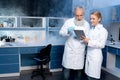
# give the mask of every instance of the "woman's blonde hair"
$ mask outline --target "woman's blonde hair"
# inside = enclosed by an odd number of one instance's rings
[[[91,15],[95,15],[100,19],[102,19],[102,16],[100,12],[98,11],[94,11],[96,12],[92,12]]]

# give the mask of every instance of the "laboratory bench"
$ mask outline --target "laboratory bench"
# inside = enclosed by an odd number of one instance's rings
[[[32,59],[37,55],[35,54],[39,53],[42,48],[46,46],[44,45],[40,46],[36,45],[37,46],[22,46],[24,47],[20,46],[8,46],[0,47],[0,77],[15,76],[20,76],[20,72],[23,70],[28,70],[37,68],[36,67],[36,62]],[[64,49],[64,45],[52,45],[51,53],[50,57],[51,55],[51,60],[49,66],[51,72],[54,71],[62,70],[61,67],[62,69],[62,64],[61,66],[62,60],[62,56]]]
[[[62,64],[61,66],[62,61],[62,57],[64,49],[64,43],[66,39],[59,35],[59,31],[64,22],[68,19],[67,18],[55,17],[45,17],[19,16],[0,16],[0,21],[3,25],[0,29],[0,67],[0,77],[13,76],[19,76],[21,71],[24,70],[35,69],[36,67],[36,63],[33,59],[40,51],[43,47],[44,47],[49,43],[53,44],[52,45],[51,54],[50,56],[51,56],[50,66],[49,64],[50,71],[58,71],[62,70]]]
[[[65,39],[61,36],[59,35],[59,31],[64,22],[68,19],[67,18],[55,17],[40,17],[22,16],[0,16],[0,17],[1,24],[3,24],[3,27],[0,28],[0,65],[0,77],[13,76],[19,76],[22,69],[23,70],[36,69],[36,63],[33,59],[33,57],[35,57],[39,51],[49,43],[53,44],[52,45],[51,56],[50,66],[49,64],[50,71],[55,71],[62,70],[62,64],[61,66],[62,61],[62,57],[64,49],[64,45]],[[7,25],[4,25],[4,23],[6,23]],[[10,23],[8,23],[9,21]]]
[[[103,62],[105,65],[103,68],[105,70],[110,73],[120,78],[120,42],[115,42],[115,43],[112,43],[109,41],[106,42],[106,47],[103,49],[104,51],[103,51],[103,57],[106,57],[103,59]],[[104,59],[105,59],[105,60]],[[105,62],[104,62],[105,61]]]
[[[18,46],[18,44],[16,45],[11,45],[13,46],[9,45],[5,46],[2,47],[1,45],[0,50],[0,77],[13,76],[19,76],[21,71],[24,70],[28,70],[37,68],[36,67],[36,63],[33,59],[33,57],[35,57],[37,53],[39,53],[40,50],[48,44],[41,45],[39,44],[34,45],[30,46],[32,45],[26,45]],[[105,48],[102,49],[103,55],[103,60],[102,69],[118,77],[120,77],[120,47],[119,43],[114,44],[114,45],[107,41]],[[62,59],[64,48],[64,44],[56,45],[55,43],[52,47],[51,52],[51,59],[49,67],[51,72],[57,71],[61,71],[62,69]]]

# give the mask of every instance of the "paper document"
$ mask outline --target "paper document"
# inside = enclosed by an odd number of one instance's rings
[[[85,36],[85,34],[83,30],[74,30],[75,33],[77,37],[77,39],[81,39],[82,36]]]

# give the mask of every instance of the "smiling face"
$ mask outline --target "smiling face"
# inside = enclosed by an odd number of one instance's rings
[[[100,12],[95,12],[91,14],[90,21],[93,26],[95,26],[100,23],[101,19],[101,15]]]

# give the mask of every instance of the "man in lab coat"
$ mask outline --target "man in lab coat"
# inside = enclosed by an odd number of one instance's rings
[[[71,70],[76,72],[77,73],[77,77],[76,75],[75,78],[80,80],[81,75],[81,71],[83,68],[84,64],[85,48],[85,43],[79,39],[77,37],[74,32],[74,30],[83,30],[86,36],[87,36],[90,28],[89,24],[84,18],[84,11],[82,7],[76,7],[74,11],[74,13],[75,17],[68,19],[64,24],[59,32],[60,35],[65,36],[67,37],[66,44],[65,42],[65,47],[64,51],[62,64],[64,68],[64,72],[63,70],[64,76],[64,80],[68,80],[70,75],[70,72]]]

